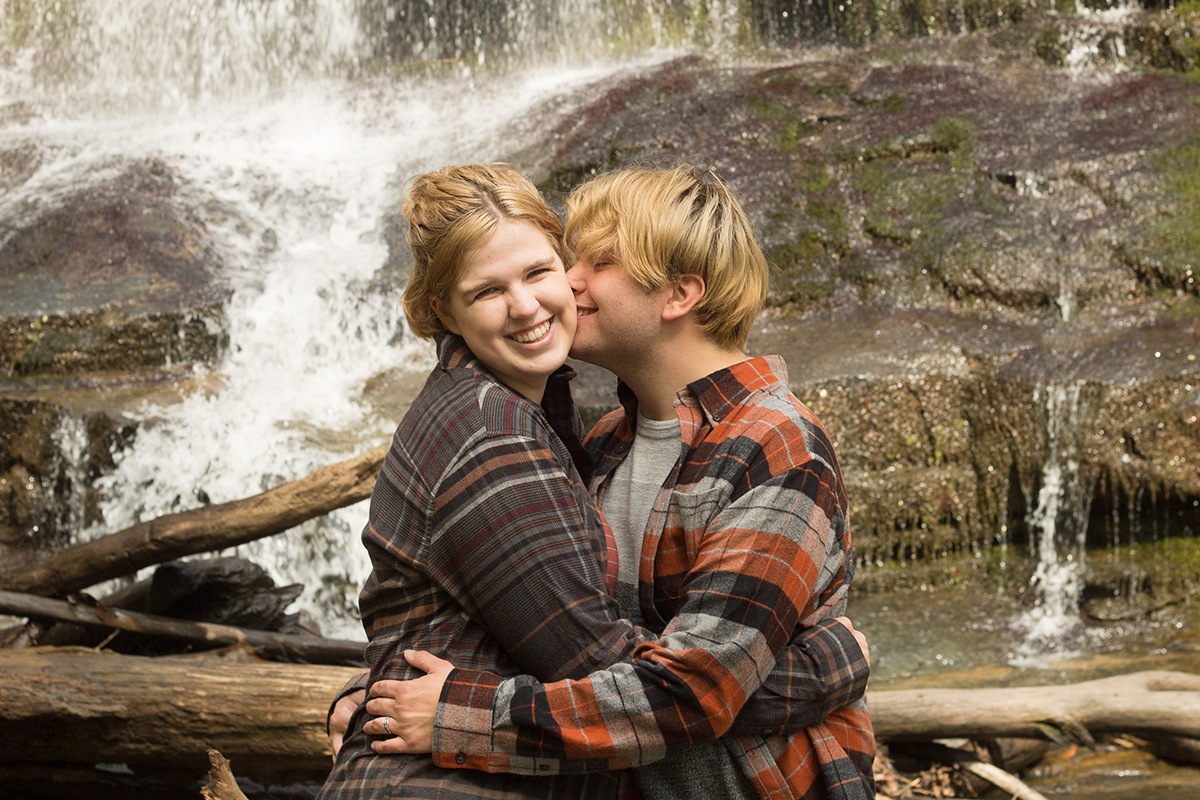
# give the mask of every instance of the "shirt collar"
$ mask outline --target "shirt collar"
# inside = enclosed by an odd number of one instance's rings
[[[688,407],[699,406],[710,423],[717,423],[729,416],[733,409],[743,404],[751,393],[773,387],[788,387],[787,367],[784,359],[777,355],[768,355],[748,359],[710,374],[688,385],[676,395],[675,405],[678,413],[681,406]],[[636,427],[638,405],[636,395],[625,383],[619,381],[617,394],[631,428]]]

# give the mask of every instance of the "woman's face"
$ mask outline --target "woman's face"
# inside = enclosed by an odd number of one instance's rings
[[[505,385],[535,402],[540,403],[548,376],[561,366],[567,357],[576,328],[576,308],[563,263],[542,229],[529,223],[504,219],[490,239],[469,255],[457,283],[452,287],[448,303],[433,300],[435,310],[448,330],[463,337],[475,356]]]

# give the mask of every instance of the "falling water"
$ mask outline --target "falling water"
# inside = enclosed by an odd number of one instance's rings
[[[55,492],[63,518],[57,521],[58,530],[63,533],[82,530],[85,520],[88,473],[88,462],[90,454],[90,442],[84,421],[77,416],[63,411],[53,435],[57,458],[58,485]]]
[[[386,76],[367,76],[354,68],[373,44],[361,35],[355,4],[347,0],[237,2],[113,0],[61,3],[0,1],[6,11],[41,12],[24,35],[29,42],[52,35],[57,54],[18,48],[0,70],[1,108],[20,97],[30,117],[23,125],[0,128],[0,143],[35,140],[46,157],[35,175],[3,201],[9,209],[44,201],[69,187],[85,186],[115,158],[158,158],[179,175],[182,195],[204,222],[226,266],[228,350],[211,372],[198,368],[196,390],[172,403],[147,405],[133,412],[141,425],[133,446],[116,454],[116,470],[100,480],[102,523],[78,535],[85,540],[167,513],[244,498],[387,441],[403,410],[397,398],[374,387],[428,371],[432,348],[407,334],[397,301],[402,287],[379,276],[389,253],[382,234],[385,210],[395,206],[408,176],[449,163],[503,158],[572,107],[569,91],[636,63],[532,67],[502,75],[466,68]],[[315,616],[327,636],[361,637],[356,594],[370,566],[357,538],[366,518],[365,502],[236,550],[267,568],[278,582],[305,585],[299,608]],[[58,7],[72,16],[65,22],[52,17]],[[73,429],[64,434],[67,449],[77,438]]]
[[[1028,520],[1029,527],[1036,541],[1037,565],[1032,580],[1036,604],[1020,617],[1016,625],[1024,634],[1026,655],[1056,649],[1062,652],[1062,644],[1077,633],[1081,625],[1079,613],[1088,505],[1088,493],[1082,480],[1076,451],[1075,436],[1079,423],[1079,406],[1082,381],[1067,385],[1051,385],[1044,388],[1047,417],[1048,454],[1042,471],[1037,503]],[[1035,404],[1043,389],[1034,393]]]

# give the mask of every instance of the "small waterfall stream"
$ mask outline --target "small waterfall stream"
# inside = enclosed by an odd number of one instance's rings
[[[1024,634],[1024,650],[1029,654],[1058,649],[1061,653],[1063,643],[1079,632],[1085,538],[1090,501],[1088,482],[1081,476],[1075,441],[1080,415],[1080,396],[1084,382],[1078,381],[1067,385],[1052,384],[1035,390],[1033,400],[1036,404],[1044,392],[1047,417],[1048,454],[1042,470],[1036,505],[1030,513],[1028,524],[1035,537],[1037,562],[1032,581],[1036,604],[1021,615],[1014,625]]]

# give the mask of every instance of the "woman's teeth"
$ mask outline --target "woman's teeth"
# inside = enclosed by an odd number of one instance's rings
[[[520,343],[532,343],[544,337],[549,331],[551,324],[551,319],[528,331],[518,334],[514,334],[511,338]]]

